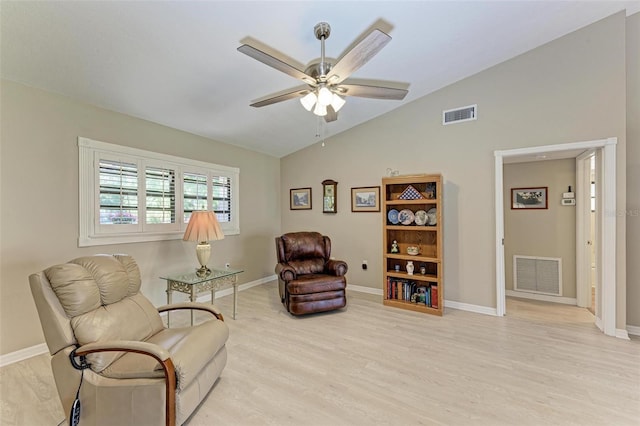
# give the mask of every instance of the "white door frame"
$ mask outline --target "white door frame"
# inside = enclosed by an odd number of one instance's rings
[[[595,150],[591,149],[576,157],[576,296],[577,306],[582,307],[591,307],[591,248],[586,242],[591,239],[591,164],[591,157],[595,155]],[[596,270],[598,270],[599,258],[596,261]],[[597,232],[596,230],[595,242],[597,245]],[[598,316],[599,318],[599,308],[597,306]],[[597,210],[597,214],[602,213]]]
[[[599,140],[505,150],[494,151],[495,159],[495,173],[496,263],[496,315],[501,316],[505,315],[506,307],[505,291],[504,240],[504,200],[503,177],[503,158],[574,150],[602,149],[602,165],[601,206],[602,217],[599,235],[599,243],[596,248],[601,255],[602,263],[599,274],[602,291],[601,316],[601,324],[596,323],[606,335],[616,336],[616,221],[616,151],[617,137]]]

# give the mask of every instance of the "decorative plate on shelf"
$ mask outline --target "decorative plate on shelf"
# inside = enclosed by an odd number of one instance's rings
[[[407,209],[404,209],[399,212],[398,217],[398,221],[403,225],[410,225],[414,220],[414,214],[411,210]]]
[[[398,216],[399,214],[397,210],[395,209],[390,209],[387,216],[390,223],[394,224],[394,225],[399,223]]]
[[[426,225],[428,218],[427,212],[423,210],[419,210],[415,212],[415,224],[421,226]]]
[[[437,210],[435,207],[430,209],[427,212],[428,220],[427,225],[434,226],[437,224]]]

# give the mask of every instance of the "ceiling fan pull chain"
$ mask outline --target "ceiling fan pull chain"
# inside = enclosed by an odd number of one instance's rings
[[[324,135],[322,131],[323,127],[323,117],[319,116],[317,118],[317,126],[316,135],[315,135],[318,140],[321,141],[321,146],[323,147],[325,146]]]

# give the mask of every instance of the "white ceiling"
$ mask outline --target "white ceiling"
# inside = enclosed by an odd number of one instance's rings
[[[409,83],[409,94],[402,102],[348,97],[337,121],[324,126],[324,136],[337,134],[450,84],[626,8],[629,15],[640,10],[640,1],[493,1],[372,1],[295,1],[211,1],[129,2],[95,1],[31,2],[1,1],[1,77],[65,95],[78,100],[227,143],[281,157],[317,142],[317,119],[295,99],[261,108],[248,107],[251,100],[298,85],[298,81],[236,51],[242,40],[250,36],[305,65],[320,56],[320,44],[312,33],[315,23],[328,21],[333,29],[326,43],[326,56],[336,58],[379,18],[391,26],[392,41],[352,77]]]

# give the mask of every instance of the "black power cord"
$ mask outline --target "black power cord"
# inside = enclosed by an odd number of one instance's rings
[[[69,422],[70,426],[78,426],[80,420],[81,406],[79,398],[79,395],[82,383],[83,382],[84,370],[90,367],[90,364],[86,360],[86,356],[79,356],[80,360],[80,364],[76,360],[76,349],[72,350],[69,356],[72,366],[76,369],[81,371],[81,379],[77,391],[76,396],[71,408],[69,418]]]

